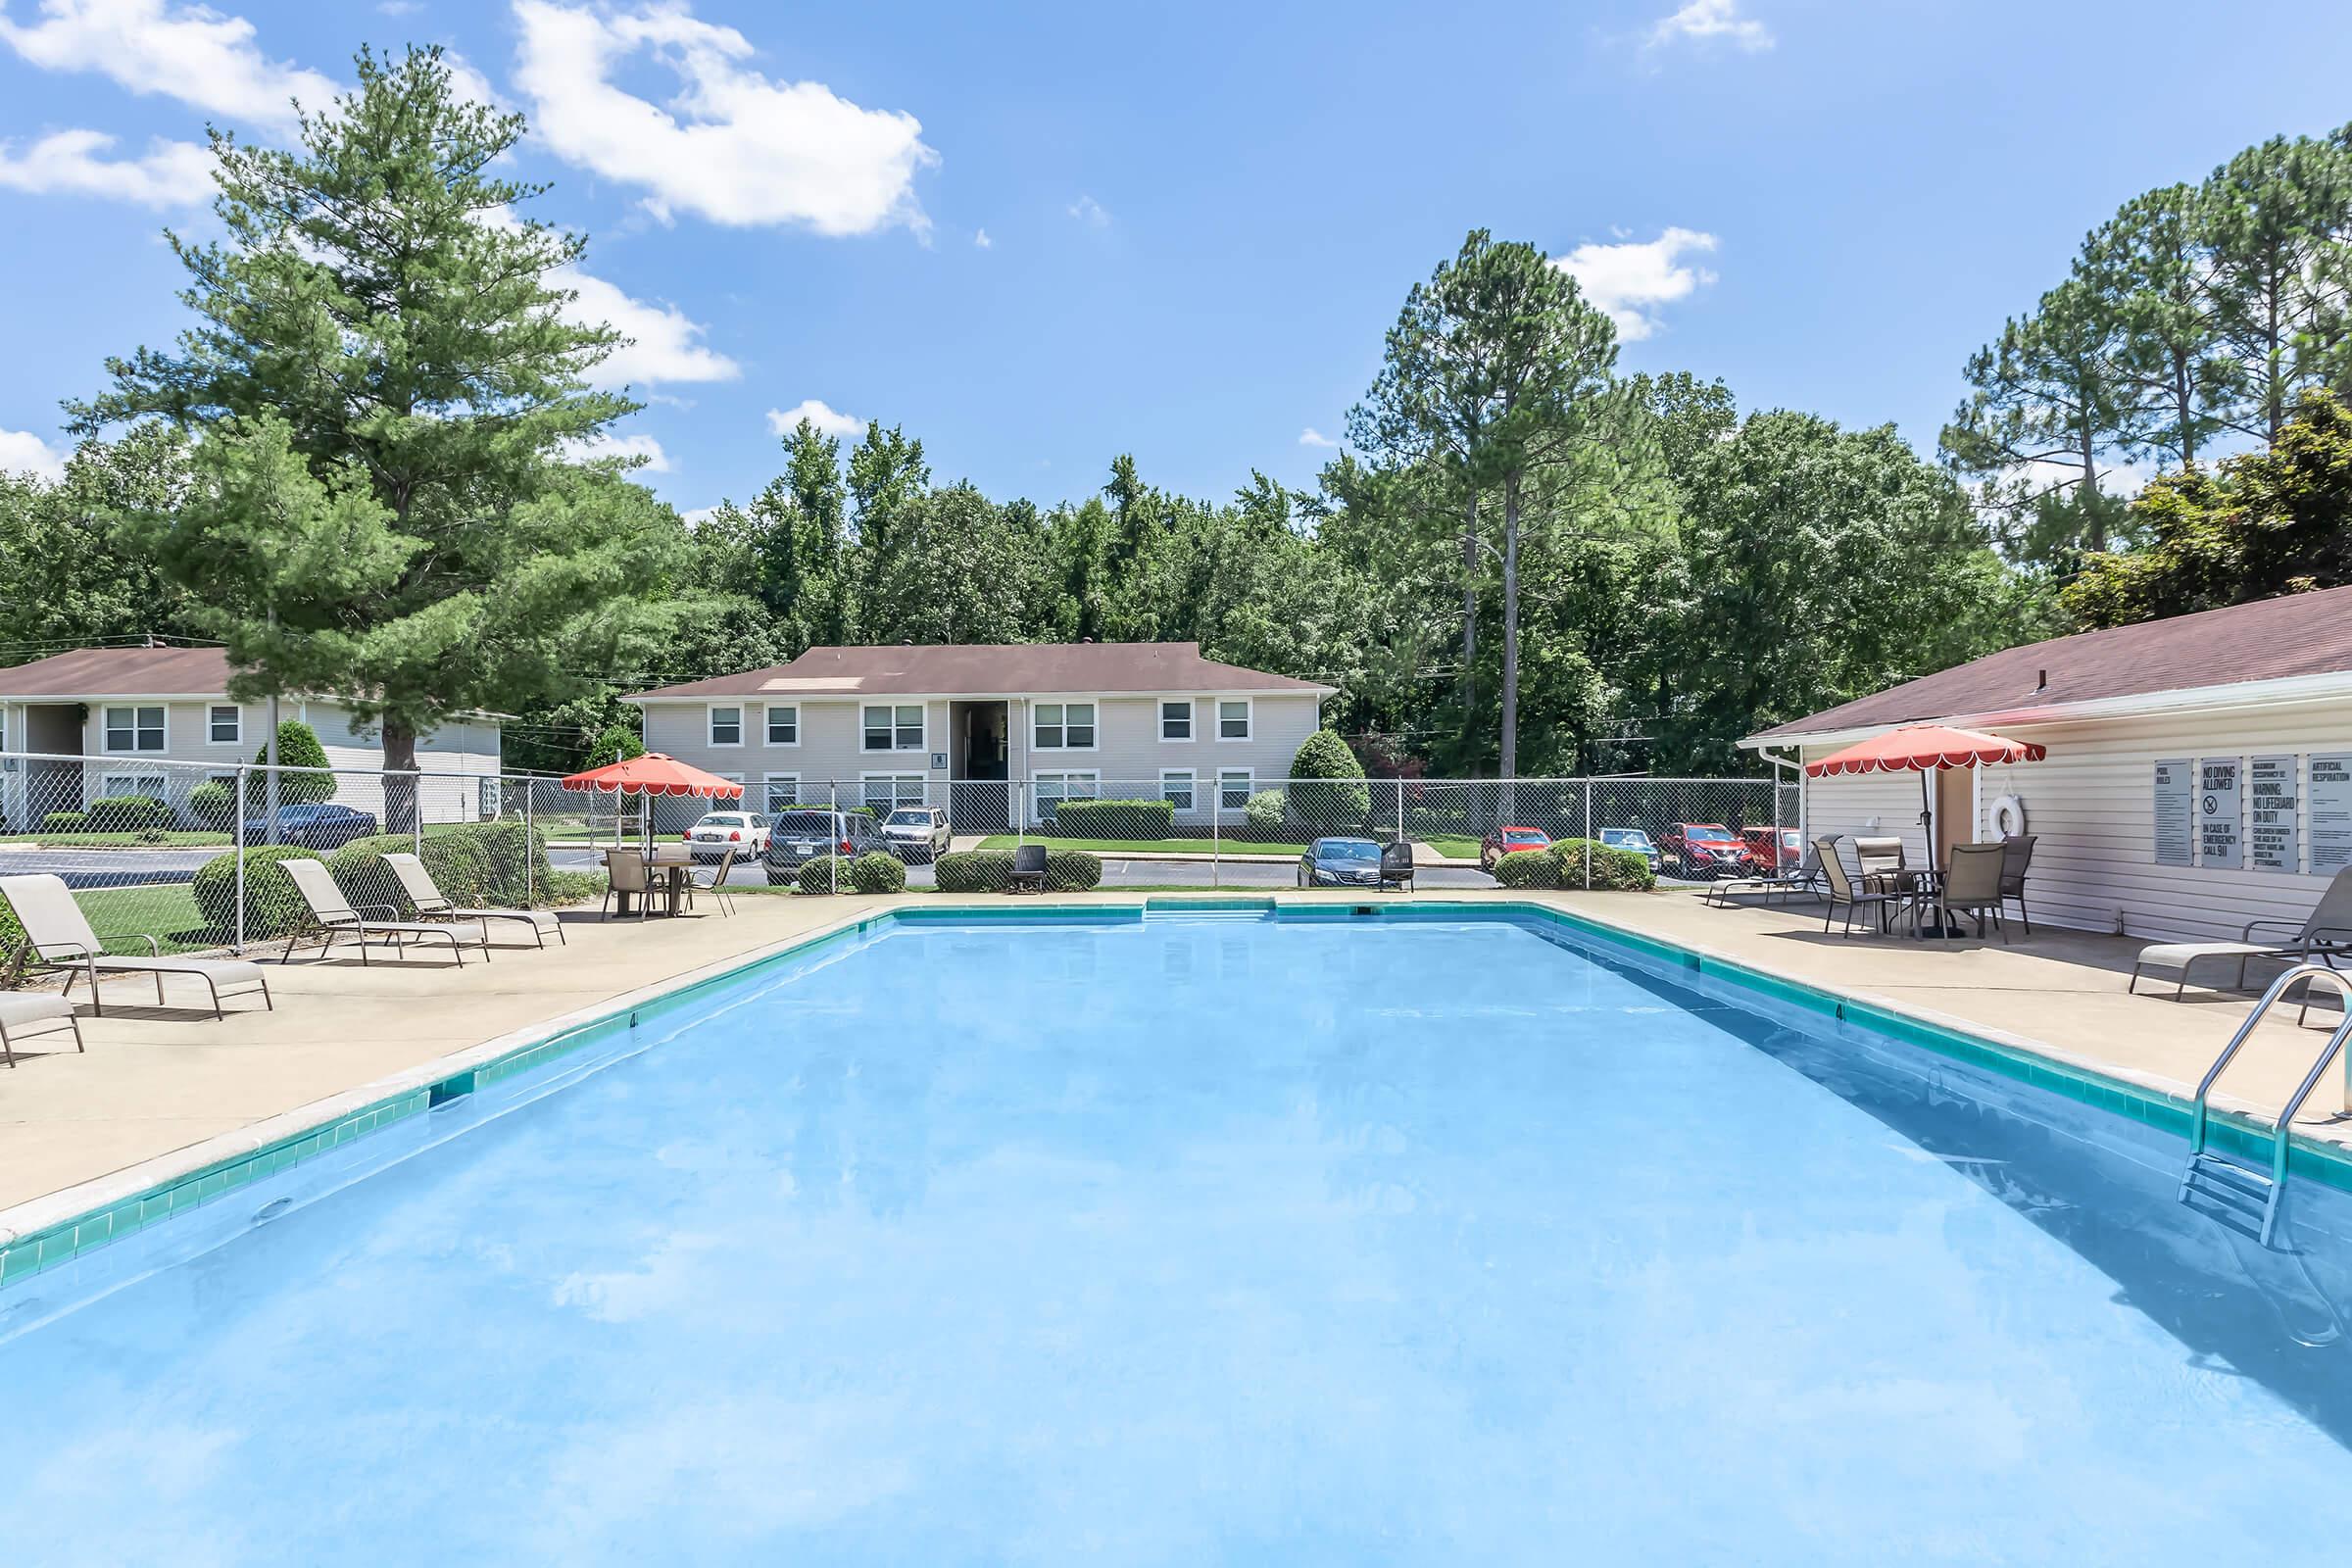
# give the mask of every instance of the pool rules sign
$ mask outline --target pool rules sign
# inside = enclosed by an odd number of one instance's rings
[[[2193,864],[2193,765],[2188,759],[2158,760],[2154,764],[2154,836],[2156,864],[2185,866]]]

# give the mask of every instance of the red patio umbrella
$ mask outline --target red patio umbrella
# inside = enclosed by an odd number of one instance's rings
[[[700,797],[741,797],[744,786],[659,753],[649,753],[564,777],[562,784],[566,789],[641,797],[641,836],[650,836],[650,814],[644,804],[654,796]],[[619,841],[619,817],[615,815],[615,846]]]
[[[2043,760],[2047,755],[2045,747],[1986,733],[1935,724],[1903,726],[1803,764],[1807,776],[1912,770],[1922,773],[1923,822],[1928,831],[1931,861],[1935,858],[1934,800],[1928,774],[1942,769]]]

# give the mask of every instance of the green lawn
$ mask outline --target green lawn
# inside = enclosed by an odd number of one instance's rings
[[[198,911],[190,887],[185,884],[164,884],[133,887],[75,891],[74,897],[107,952],[123,955],[143,955],[149,951],[143,937],[157,936],[165,953],[183,952],[217,946]]]
[[[35,844],[47,848],[137,848],[225,846],[233,842],[229,833],[205,830],[165,830],[160,838],[151,842],[132,832],[26,833],[0,835],[0,842]]]

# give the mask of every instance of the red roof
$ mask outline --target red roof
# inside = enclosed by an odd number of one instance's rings
[[[632,699],[890,695],[959,696],[1238,691],[1330,693],[1329,686],[1203,659],[1195,642],[816,647],[785,664],[637,692]]]
[[[2352,587],[2339,587],[2048,640],[2013,648],[1775,726],[1751,738],[1769,740],[1950,718],[2014,722],[2038,710],[2074,704],[2266,680],[2352,671]]]
[[[84,648],[0,670],[0,698],[70,699],[116,696],[173,697],[212,697],[225,694],[230,670],[224,650],[217,647]]]

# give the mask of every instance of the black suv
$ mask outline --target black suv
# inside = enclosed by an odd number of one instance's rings
[[[852,858],[873,851],[892,852],[872,817],[863,813],[796,808],[773,813],[763,858],[770,886],[787,885],[797,880],[799,869],[809,860],[830,854]]]

